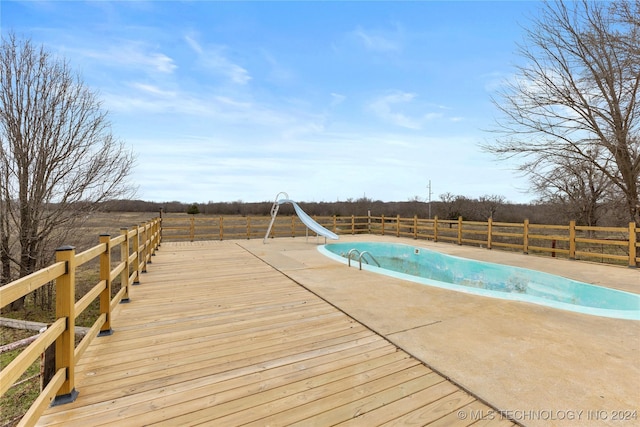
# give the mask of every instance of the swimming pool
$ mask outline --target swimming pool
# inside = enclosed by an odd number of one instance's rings
[[[351,264],[358,267],[361,260],[363,269],[431,286],[480,295],[511,300],[523,301],[576,312],[607,317],[623,319],[640,320],[640,295],[585,283],[559,276],[533,270],[467,259],[448,255],[422,248],[403,244],[368,242],[346,242],[319,246],[318,250],[326,256],[344,263],[349,263],[347,256],[351,251]]]

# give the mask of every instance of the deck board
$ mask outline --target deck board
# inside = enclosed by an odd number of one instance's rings
[[[351,425],[472,425],[478,418],[461,419],[456,411],[467,408],[475,414],[490,413],[491,409],[379,335],[296,283],[231,241],[174,244],[164,243],[141,279],[141,284],[132,289],[130,303],[119,305],[112,320],[113,334],[95,339],[79,362],[76,371],[78,398],[74,403],[48,408],[37,425],[91,426],[108,425],[128,426],[151,425],[306,425],[325,426],[338,424]],[[508,420],[497,420],[502,425],[513,425]]]

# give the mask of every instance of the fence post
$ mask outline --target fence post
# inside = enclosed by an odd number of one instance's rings
[[[154,244],[152,256],[156,256],[155,255],[156,250],[160,247],[161,225],[161,219],[157,217],[154,221],[155,232],[154,235],[155,239],[154,240]]]
[[[135,276],[134,280],[133,285],[140,285],[140,230],[137,224],[134,229],[135,230],[133,242],[133,252],[135,256],[134,259],[135,264],[133,269],[135,272]]]
[[[400,237],[400,216],[401,215],[397,214],[396,219],[396,237]]]
[[[192,215],[190,218],[190,241],[193,242],[195,237],[195,217]]]
[[[384,236],[385,234],[385,218],[383,213],[381,216],[381,235]]]
[[[355,235],[355,215],[352,215],[351,222],[352,235]]]
[[[161,207],[159,211],[158,226],[158,239],[157,246],[160,246],[162,241],[162,218],[163,220],[162,214],[163,210]]]
[[[223,231],[224,227],[223,223],[224,221],[224,217],[222,216],[220,216],[219,223],[219,235],[221,242],[223,239]]]
[[[438,215],[434,216],[433,225],[434,242],[437,242],[438,240]]]
[[[249,241],[251,234],[251,221],[249,216],[247,216],[246,219],[246,228],[247,238]]]
[[[458,219],[458,245],[462,245],[462,239],[463,235],[462,230],[463,221],[462,220],[462,216],[459,216]]]
[[[151,264],[152,262],[152,258],[155,254],[154,255],[155,245],[156,227],[156,223],[154,219],[152,219],[149,223],[149,233],[148,237],[149,243],[149,247],[147,251],[148,255],[148,263]]]
[[[295,216],[291,216],[291,237],[295,237],[295,228],[296,230],[295,223]]]
[[[573,260],[577,259],[576,258],[576,239],[575,220],[571,220],[569,226],[569,258]]]
[[[418,237],[418,231],[417,233],[418,227],[418,222],[417,215],[414,215],[414,239],[417,239]]]
[[[67,326],[65,330],[55,342],[55,367],[56,372],[61,369],[66,369],[66,379],[57,394],[53,403],[55,405],[69,403],[75,401],[78,393],[75,389],[75,274],[76,270],[75,261],[75,247],[71,246],[64,246],[56,249],[56,262],[65,262],[66,266],[66,273],[55,280],[56,296],[56,318],[66,318],[67,322]]]
[[[141,226],[142,230],[142,244],[140,249],[141,251],[142,273],[147,273],[147,258],[149,241],[148,240],[148,224],[144,222]]]
[[[525,218],[523,225],[523,252],[524,254],[528,254],[528,244],[529,224],[529,220]]]
[[[487,249],[492,249],[492,234],[493,222],[492,217],[490,217],[488,218],[487,229]]]
[[[156,223],[153,218],[148,224],[148,238],[149,246],[147,250],[147,259],[148,259],[147,263],[150,264],[152,263],[152,257],[155,256],[155,247],[156,227]]]
[[[111,253],[110,234],[100,234],[100,243],[106,245],[105,251],[100,256],[100,280],[105,282],[105,287],[100,295],[100,313],[106,315],[105,323],[102,326],[98,335],[99,336],[104,336],[111,335],[112,331],[110,322],[111,318],[111,289],[112,287],[110,278],[111,272]]]
[[[636,225],[635,222],[630,222],[629,225],[629,267],[634,268],[638,266],[636,261],[637,253],[636,249],[637,235]]]
[[[121,262],[124,262],[125,264],[124,268],[120,274],[120,286],[126,289],[121,300],[121,303],[127,303],[130,301],[129,296],[130,287],[129,286],[129,278],[131,273],[130,262],[130,243],[129,232],[128,228],[120,228],[121,235],[125,236],[124,242],[121,245]]]
[[[337,217],[334,213],[333,218],[333,232],[337,234]]]

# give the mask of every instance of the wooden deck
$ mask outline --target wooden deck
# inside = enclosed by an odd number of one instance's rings
[[[76,371],[78,399],[70,404],[49,408],[41,418],[39,425],[89,426],[192,425],[294,425],[317,426],[342,425],[415,425],[448,426],[513,425],[490,408],[330,304],[296,283],[231,241],[198,243],[163,243],[139,286],[133,288],[130,303],[118,305],[113,321],[114,335],[96,338],[80,361]]]

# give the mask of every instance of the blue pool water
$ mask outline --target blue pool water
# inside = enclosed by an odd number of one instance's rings
[[[432,286],[481,295],[505,299],[523,301],[583,313],[614,318],[640,320],[640,295],[589,284],[542,272],[516,267],[478,261],[447,255],[419,247],[401,244],[361,242],[347,242],[319,246],[319,251],[328,257],[347,263],[347,254],[352,251],[351,266],[359,267],[358,254],[368,252],[363,256],[362,268],[368,270]]]

